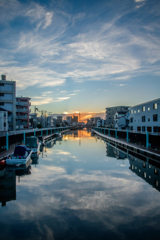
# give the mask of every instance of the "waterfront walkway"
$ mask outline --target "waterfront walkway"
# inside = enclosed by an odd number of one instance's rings
[[[155,150],[153,149],[149,149],[145,147],[131,143],[128,142],[124,140],[115,138],[101,133],[95,130],[92,130],[92,132],[96,133],[96,134],[105,139],[108,140],[113,143],[120,147],[122,147],[128,150],[131,150],[137,153],[141,153],[142,152],[147,155],[154,155],[158,157],[159,159],[160,155],[160,151]]]

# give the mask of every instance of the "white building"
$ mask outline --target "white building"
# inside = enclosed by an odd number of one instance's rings
[[[1,111],[0,109],[0,131],[7,132],[8,130],[8,112],[6,111]]]
[[[16,82],[14,81],[6,81],[6,76],[4,75],[1,76],[0,87],[0,106],[3,110],[8,112],[8,125],[9,131],[15,131],[16,129]]]
[[[130,130],[141,131],[156,132],[160,132],[160,98],[158,99],[144,103],[134,106],[130,108]]]
[[[45,126],[51,128],[52,127],[56,127],[56,119],[53,118],[53,116],[48,116],[47,119],[47,126]]]
[[[114,128],[117,129],[128,129],[129,127],[129,112],[127,111],[125,112],[116,112],[116,114],[114,116]]]
[[[97,127],[102,126],[102,128],[105,124],[105,120],[103,119],[98,119],[97,122]]]
[[[106,108],[106,127],[107,127],[111,128],[110,127],[114,128],[114,116],[118,110],[120,112],[124,112],[128,111],[129,107],[130,106],[117,106],[115,107],[110,107]]]

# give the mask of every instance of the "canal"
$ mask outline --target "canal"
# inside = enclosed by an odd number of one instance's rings
[[[27,170],[21,169],[15,171],[9,170],[6,175],[0,178],[0,239],[10,240],[15,239],[32,239],[36,240],[49,239],[59,240],[100,239],[158,239],[160,235],[160,168],[158,162],[153,162],[149,164],[144,157],[139,158],[119,150],[113,147],[102,139],[85,130],[81,130],[68,133],[59,139],[48,142],[38,158],[34,158],[32,164]]]

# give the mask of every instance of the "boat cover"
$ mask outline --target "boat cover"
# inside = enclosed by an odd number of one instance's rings
[[[26,139],[26,143],[27,147],[32,148],[37,148],[37,137],[31,136],[32,137],[27,137]]]
[[[17,147],[16,145],[14,152],[14,156],[24,156],[27,150],[28,154],[30,151],[30,149],[29,149],[24,145],[18,145]]]

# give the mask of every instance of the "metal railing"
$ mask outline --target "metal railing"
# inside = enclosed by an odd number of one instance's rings
[[[128,130],[114,129],[97,127],[93,127],[94,130],[97,131],[102,134],[107,135],[114,138],[124,140],[131,143],[140,145],[147,148],[151,148],[156,150],[160,150],[160,134],[158,133],[153,133],[146,131],[147,132],[134,131]]]

